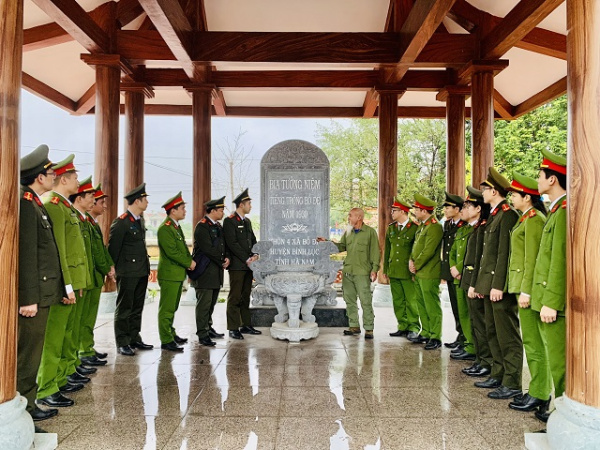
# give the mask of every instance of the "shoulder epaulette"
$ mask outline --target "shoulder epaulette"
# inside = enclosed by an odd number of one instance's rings
[[[123,219],[127,218],[128,215],[126,211],[125,213],[124,213],[118,217],[120,218],[118,219]]]
[[[60,198],[58,197],[53,197],[50,202],[55,205],[58,205],[59,201],[60,203]]]
[[[432,224],[434,224],[438,223],[437,220],[438,219],[432,218],[431,221]]]
[[[395,221],[390,223],[386,226],[389,227],[397,223],[397,221]]]
[[[566,199],[562,201],[561,207],[564,209],[566,209],[567,205],[567,203]]]
[[[200,223],[204,223],[203,224],[207,223],[207,222],[206,218],[204,218],[200,220]]]
[[[25,192],[23,196],[23,198],[29,201],[33,201],[33,195],[29,192]]]
[[[233,213],[229,216],[228,217],[228,218],[233,219],[235,217],[235,213]]]
[[[171,225],[171,221],[170,220],[165,222],[165,226],[170,226]]]
[[[535,209],[531,209],[528,215],[529,217],[533,217],[537,215],[537,213]]]
[[[507,204],[503,204],[502,206],[502,210],[504,211],[508,211],[510,208],[511,207]]]
[[[484,221],[481,221],[480,225],[485,225],[487,222],[487,220],[482,220]]]

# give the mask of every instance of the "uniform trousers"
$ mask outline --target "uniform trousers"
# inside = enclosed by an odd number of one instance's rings
[[[358,299],[360,299],[361,306],[363,313],[363,326],[366,331],[372,331],[374,328],[374,313],[372,305],[371,280],[369,275],[354,275],[343,271],[342,286],[343,297],[346,304],[346,312],[349,322],[349,327],[356,328],[360,327],[358,312]]]
[[[97,318],[102,287],[99,287],[88,290],[87,308],[83,312],[81,318],[80,340],[79,357],[87,357],[95,355],[94,330]]]
[[[160,339],[162,344],[167,344],[173,342],[176,334],[175,328],[173,326],[174,317],[179,305],[182,293],[183,281],[174,281],[158,279],[160,290],[160,295],[158,313],[158,327]]]
[[[118,292],[117,297],[114,324],[115,335],[117,347],[121,347],[126,346],[134,342],[142,342],[140,334],[143,309],[148,281],[148,276],[142,277],[117,277]]]
[[[198,338],[201,339],[208,337],[210,328],[212,324],[211,316],[217,301],[220,289],[205,289],[195,288],[196,297],[195,318],[196,321],[197,333]]]
[[[419,316],[418,309],[415,298],[415,282],[411,279],[390,278],[390,285],[392,296],[394,310],[398,325],[398,330],[405,331],[411,331],[419,333],[420,329]]]
[[[540,324],[541,324],[539,313],[529,308],[519,308],[519,314],[523,344],[531,377],[529,388],[529,395],[542,400],[548,400],[552,389],[552,381],[548,358],[548,353],[542,335]]]
[[[27,399],[27,411],[30,412],[35,408],[35,402],[38,386],[36,380],[41,360],[50,307],[38,307],[38,313],[33,317],[28,317],[18,316],[18,341],[17,364],[17,391]]]
[[[470,354],[475,354],[475,348],[473,342],[473,336],[467,299],[466,292],[456,285],[451,282],[450,281],[448,286],[453,285],[457,304],[457,312],[459,320],[459,328],[456,329],[459,333],[457,340],[461,341],[465,351]]]
[[[230,286],[230,290],[227,303],[227,327],[229,331],[237,330],[243,326],[251,326],[251,318],[249,306],[253,275],[251,270],[229,270]]]
[[[422,327],[421,336],[430,339],[434,339],[441,340],[442,328],[442,313],[441,304],[439,296],[439,289],[440,279],[426,279],[420,278],[417,274],[416,278],[417,286],[416,293],[417,303],[419,307],[419,314]]]
[[[474,298],[472,299],[467,296],[472,334],[472,335],[476,358],[475,362],[484,368],[491,369],[493,364],[493,360],[488,340],[487,339],[485,319],[485,306],[487,303],[483,298]],[[464,291],[466,296],[467,291]]]
[[[540,320],[538,322],[544,342],[548,352],[550,370],[554,386],[555,397],[558,398],[564,394],[566,385],[566,321],[564,316],[557,316],[557,320],[552,323],[545,323]]]
[[[458,292],[459,288],[454,284],[454,279],[446,280],[451,307],[455,323],[455,328],[458,334],[456,340],[462,344],[460,345],[464,345],[465,341],[465,337],[463,332],[458,303],[459,299],[458,298],[459,293]]]
[[[67,376],[75,373],[76,369],[81,363],[78,355],[81,343],[81,333],[83,326],[82,319],[85,314],[86,316],[89,305],[89,290],[84,290],[81,298],[78,297],[75,306],[72,318],[72,325],[71,338],[68,342],[67,349],[67,354],[65,364],[65,371]],[[59,384],[59,388],[63,385]]]

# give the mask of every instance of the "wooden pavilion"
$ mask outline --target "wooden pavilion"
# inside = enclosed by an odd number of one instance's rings
[[[379,160],[379,203],[386,206],[397,192],[397,118],[447,118],[447,190],[463,195],[465,187],[465,119],[472,118],[473,182],[477,186],[493,163],[494,119],[514,119],[567,92],[569,109],[568,378],[567,397],[600,416],[600,270],[590,263],[600,256],[600,224],[587,218],[598,199],[600,111],[600,2],[594,0],[305,0],[121,0],[0,0],[0,88],[2,119],[0,126],[0,196],[6,212],[0,218],[4,234],[0,242],[2,289],[0,293],[0,362],[0,405],[15,398],[17,274],[19,139],[19,103],[21,86],[74,115],[96,114],[95,182],[101,182],[109,197],[108,213],[103,216],[105,230],[117,214],[119,114],[126,114],[125,191],[143,182],[144,114],[193,115],[193,221],[200,219],[203,202],[211,196],[211,116],[300,117],[377,117],[380,125]],[[380,215],[379,230],[385,230],[389,212]]]

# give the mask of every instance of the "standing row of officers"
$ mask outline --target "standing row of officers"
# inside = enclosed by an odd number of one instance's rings
[[[94,329],[97,317],[101,290],[107,277],[117,282],[117,295],[114,326],[117,353],[132,357],[136,350],[151,350],[154,346],[144,342],[141,337],[142,317],[150,271],[143,214],[149,204],[144,183],[126,194],[127,211],[113,221],[106,247],[98,219],[106,210],[106,196],[100,185],[93,186],[91,176],[79,182],[73,154],[57,164],[50,161],[48,146],[42,145],[21,159],[19,251],[17,390],[27,399],[27,410],[36,422],[58,415],[58,408],[72,406],[75,402],[66,395],[80,390],[91,381],[90,375],[106,364],[107,353],[98,352],[94,347]],[[243,334],[262,334],[252,327],[249,307],[252,276],[249,264],[259,257],[251,251],[256,239],[247,215],[252,208],[247,189],[234,199],[236,211],[219,224],[224,215],[224,197],[206,202],[206,216],[195,226],[193,253],[189,251],[180,223],[187,214],[181,192],[163,204],[167,216],[158,229],[159,259],[157,277],[161,289],[158,316],[158,330],[163,350],[181,352],[188,339],[178,336],[173,325],[175,313],[178,308],[184,280],[189,276],[196,293],[196,317],[197,335],[201,346],[215,346],[213,339],[225,337],[213,328],[212,315],[224,277],[224,270],[228,268],[231,286],[227,306],[227,326],[231,339],[244,339]]]

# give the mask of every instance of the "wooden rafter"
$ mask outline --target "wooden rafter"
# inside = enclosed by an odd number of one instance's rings
[[[65,95],[28,74],[24,72],[22,74],[22,83],[23,89],[44,99],[54,105],[70,113],[74,112],[76,107],[76,103]]]
[[[136,19],[145,12],[137,0],[120,0],[117,4],[117,20],[119,23],[120,27],[124,27]]]
[[[567,77],[564,77],[520,104],[514,107],[514,118],[517,118],[565,94],[567,90]]]
[[[374,117],[378,104],[378,100],[379,96],[377,91],[374,89],[370,89],[366,94],[362,109],[362,117],[366,118],[370,118]]]
[[[494,109],[499,116],[504,119],[513,119],[514,106],[507,101],[502,95],[501,93],[494,89],[494,98],[493,96]]]
[[[520,41],[557,7],[565,0],[527,0],[525,1],[520,1],[485,38],[481,44],[481,53],[483,59],[493,59],[502,57],[503,55]]]
[[[400,30],[402,26],[409,14],[414,4],[414,0],[390,0],[390,4],[388,12],[386,19],[386,23],[384,29],[387,32],[396,32]]]
[[[75,108],[74,114],[79,115],[87,114],[95,105],[96,95],[96,85],[94,82],[82,96],[77,102]]]
[[[222,91],[218,89],[213,89],[212,94],[212,101],[215,113],[215,115],[220,116],[227,116],[227,107],[224,96]]]

